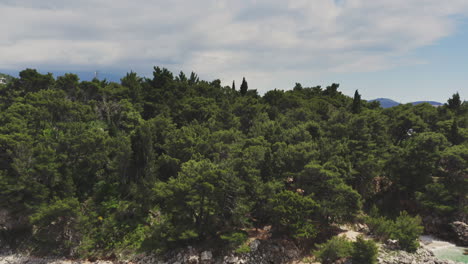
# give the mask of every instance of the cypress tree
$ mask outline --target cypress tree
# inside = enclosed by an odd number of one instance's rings
[[[358,92],[358,90],[355,91],[353,102],[352,105],[352,112],[356,114],[361,112],[361,96]]]
[[[233,80],[232,86],[232,90],[235,91],[235,81]]]
[[[244,76],[242,83],[240,87],[240,91],[241,95],[245,95],[246,94],[248,89],[248,85],[245,79],[245,78]]]

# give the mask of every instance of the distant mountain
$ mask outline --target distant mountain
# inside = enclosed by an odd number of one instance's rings
[[[411,102],[411,104],[415,105],[423,103],[428,103],[433,106],[441,106],[444,104],[439,102],[433,101],[417,101],[415,102]]]
[[[399,105],[400,103],[397,102],[391,99],[385,98],[376,98],[378,99],[369,100],[369,102],[377,101],[379,102],[381,107],[386,108],[387,108]]]
[[[391,99],[385,98],[376,98],[378,99],[369,100],[369,102],[377,101],[380,102],[381,107],[386,108],[394,107],[395,106],[400,105],[401,104]],[[412,102],[409,104],[416,105],[424,103],[428,103],[431,105],[436,107],[441,106],[444,104],[439,102],[433,101],[414,101],[416,102]]]

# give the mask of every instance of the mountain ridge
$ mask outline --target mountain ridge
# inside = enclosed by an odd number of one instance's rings
[[[376,101],[380,103],[381,107],[386,108],[388,108],[400,105],[401,103],[398,102],[389,98],[377,98],[375,99],[369,100],[367,101],[372,102]],[[416,105],[423,103],[429,103],[430,105],[438,107],[439,106],[443,105],[444,104],[436,101],[429,101],[421,100],[423,101],[419,101],[409,102],[409,104]]]

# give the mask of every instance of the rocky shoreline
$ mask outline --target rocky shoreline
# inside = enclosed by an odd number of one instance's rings
[[[104,260],[89,261],[85,260],[73,260],[61,258],[47,257],[40,258],[7,252],[0,253],[0,264],[94,264],[171,264],[222,264],[267,263],[293,263],[300,258],[300,251],[293,242],[285,240],[276,240],[266,241],[254,240],[249,244],[250,252],[241,254],[231,253],[215,256],[210,250],[198,250],[192,247],[188,247],[168,254],[164,256],[160,256],[144,254],[137,255],[129,257],[128,260],[116,260],[112,261]]]
[[[443,260],[436,258],[432,252],[428,250],[421,246],[415,253],[409,253],[404,251],[396,250],[398,251],[384,249],[380,249],[379,251],[378,264],[417,264],[421,263],[434,264],[465,264],[463,263],[456,262],[449,260]]]
[[[230,253],[223,255],[214,256],[212,252],[207,250],[200,251],[192,247],[188,247],[163,257],[151,255],[136,255],[131,257],[127,260],[98,260],[94,261],[80,260],[74,260],[52,257],[35,257],[3,251],[0,255],[0,264],[247,264],[280,263],[301,264],[312,263],[301,256],[300,251],[293,243],[286,241],[269,241],[253,240],[250,244],[251,252],[240,254]],[[421,263],[434,264],[464,264],[448,260],[443,260],[437,259],[431,251],[422,247],[414,253],[408,253],[404,251],[394,250],[390,250],[384,247],[380,247],[378,261],[379,264],[417,264]]]

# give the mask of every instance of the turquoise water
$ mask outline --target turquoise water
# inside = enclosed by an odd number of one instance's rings
[[[443,241],[431,236],[421,236],[420,239],[425,248],[433,252],[436,257],[440,259],[452,260],[458,262],[464,263],[468,263],[468,255],[463,254],[467,248],[462,247],[458,247],[450,242]]]
[[[464,251],[466,248],[457,247],[453,246],[454,247],[450,247],[439,249],[433,250],[434,255],[440,259],[444,259],[451,260],[464,263],[468,263],[468,255],[463,255]]]

